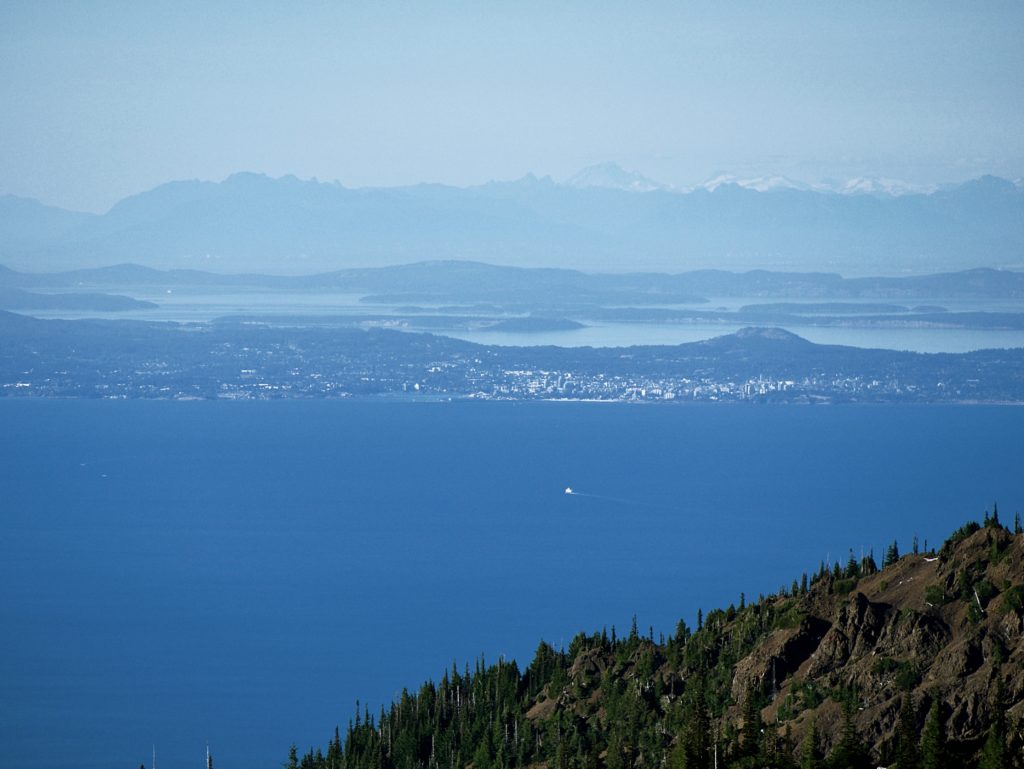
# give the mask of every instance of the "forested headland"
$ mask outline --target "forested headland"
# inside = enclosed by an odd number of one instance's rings
[[[905,554],[895,540],[877,562],[873,553],[818,567],[770,594],[741,595],[729,607],[697,612],[695,628],[681,620],[668,638],[633,626],[621,634],[613,627],[577,635],[565,650],[541,641],[525,670],[507,659],[456,666],[375,712],[357,703],[354,717],[322,746],[302,752],[293,745],[285,769],[505,769],[626,769],[632,767],[669,767],[673,769],[864,769],[882,766],[904,769],[1009,769],[1024,766],[1024,540],[1019,515],[1005,527],[996,508],[980,522],[967,522],[937,549],[921,548],[916,540]]]

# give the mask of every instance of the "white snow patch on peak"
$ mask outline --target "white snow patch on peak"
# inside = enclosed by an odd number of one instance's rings
[[[632,192],[645,192],[670,189],[670,187],[650,179],[635,171],[626,171],[614,162],[607,162],[586,167],[564,182],[568,186],[582,189],[591,188],[615,189]]]
[[[914,184],[902,180],[885,177],[857,177],[846,180],[827,179],[817,183],[808,183],[781,175],[767,175],[752,177],[745,177],[727,174],[721,174],[709,179],[693,188],[712,191],[724,185],[733,185],[749,190],[760,192],[771,192],[783,190],[795,190],[848,195],[870,195],[880,197],[894,197],[913,194],[930,194],[938,189],[933,185]]]
[[[781,175],[767,175],[755,177],[742,177],[726,174],[720,174],[700,184],[697,188],[712,191],[724,185],[735,185],[745,189],[761,192],[766,192],[784,190],[814,190],[819,188]]]
[[[918,185],[896,179],[881,177],[857,177],[848,180],[837,187],[835,191],[842,194],[855,195],[871,195],[893,197],[912,194],[930,194],[936,190],[935,186],[923,185]]]

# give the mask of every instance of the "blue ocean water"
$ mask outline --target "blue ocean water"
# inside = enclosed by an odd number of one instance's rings
[[[679,618],[780,587],[824,560],[873,547],[877,558],[894,537],[908,550],[914,535],[933,543],[998,500],[1005,518],[1024,500],[1024,409],[1009,407],[642,406],[597,404],[310,402],[214,403],[0,400],[0,767],[69,769],[148,765],[154,743],[160,767],[201,767],[208,742],[219,769],[272,769],[286,758],[289,744],[321,745],[352,716],[356,697],[376,708],[399,692],[479,655],[529,661],[540,637],[565,646],[578,630],[626,629],[635,613],[641,628],[670,633]]]

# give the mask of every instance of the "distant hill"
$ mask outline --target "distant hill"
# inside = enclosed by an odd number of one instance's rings
[[[21,270],[56,271],[131,262],[157,268],[300,274],[428,260],[467,260],[620,272],[650,271],[677,272],[701,268],[837,271],[848,275],[918,273],[1024,263],[1024,189],[992,176],[928,194],[855,195],[796,188],[773,178],[746,186],[728,181],[687,192],[662,189],[655,183],[610,164],[587,169],[565,185],[534,177],[464,188],[436,185],[356,189],[287,177],[276,179],[249,173],[235,174],[222,182],[176,181],[122,200],[103,215],[75,214],[17,198],[0,198],[0,262]]]
[[[138,300],[125,296],[100,293],[61,293],[47,294],[24,291],[16,288],[5,288],[0,285],[0,309],[7,310],[71,310],[113,312],[154,308],[158,306],[151,302]]]
[[[31,254],[61,241],[77,228],[96,218],[94,215],[70,211],[42,204],[35,200],[8,195],[0,196],[0,254],[16,257],[20,254]]]
[[[0,287],[28,289],[77,289],[128,290],[138,288],[174,289],[180,287],[261,288],[296,291],[315,290],[368,294],[373,299],[395,303],[437,302],[468,303],[485,302],[532,304],[701,304],[709,297],[752,297],[816,300],[845,300],[1024,299],[1024,272],[981,268],[957,272],[898,277],[845,278],[836,273],[703,270],[679,273],[590,273],[566,269],[513,267],[465,261],[434,261],[383,267],[347,269],[330,272],[288,276],[253,273],[227,273],[196,270],[160,270],[135,264],[122,264],[52,273],[22,272],[0,265]]]
[[[743,306],[738,319],[744,323],[792,324],[797,313],[806,320],[808,314],[861,315],[863,323],[894,320],[911,308],[902,305],[880,304],[879,300],[914,303],[912,321],[954,326],[969,319],[962,313],[943,313],[943,307],[918,303],[951,300],[1024,300],[1024,271],[984,269],[899,277],[860,277],[850,280],[835,273],[702,270],[674,274],[647,272],[611,274],[565,269],[511,267],[464,261],[438,261],[298,275],[210,272],[199,270],[160,270],[131,263],[51,273],[19,272],[0,265],[0,289],[124,292],[185,289],[235,292],[253,289],[296,292],[327,292],[361,294],[367,304],[487,306],[490,313],[539,311],[543,314],[631,322],[721,321],[722,311],[697,308],[708,303],[706,297],[731,297],[804,300],[811,304],[780,303]],[[1009,319],[990,316],[971,319],[972,326],[1003,327]],[[683,304],[693,308],[656,306]]]
[[[532,661],[522,667],[508,660],[441,672],[440,678],[406,690],[379,714],[359,713],[320,750],[300,757],[295,750],[285,767],[370,769],[419,766],[644,769],[648,767],[750,769],[920,767],[1016,769],[1024,756],[1024,540],[1019,521],[1009,530],[987,513],[983,524],[969,522],[938,548],[901,555],[895,541],[886,554],[866,554],[810,569],[776,592],[741,595],[734,604],[698,614],[696,628],[681,620],[672,635],[657,638],[637,627],[578,634],[564,650],[541,641]]]

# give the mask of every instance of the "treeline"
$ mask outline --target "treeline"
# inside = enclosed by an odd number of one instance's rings
[[[888,765],[906,769],[1006,769],[1024,765],[1020,756],[1014,756],[1006,712],[1010,704],[1000,683],[992,693],[984,744],[946,745],[939,693],[913,694],[916,678],[908,677],[893,738],[872,745],[858,733],[854,719],[867,694],[854,687],[825,691],[811,683],[803,684],[798,697],[787,696],[770,724],[762,721],[761,710],[778,696],[780,681],[773,675],[736,696],[732,689],[736,666],[776,629],[804,627],[815,621],[806,608],[812,600],[849,594],[860,580],[879,571],[872,553],[858,560],[851,554],[846,564],[822,564],[812,576],[805,574],[777,593],[709,612],[698,612],[696,629],[681,620],[672,635],[655,640],[653,630],[643,636],[634,623],[624,638],[614,629],[576,636],[566,651],[541,641],[530,664],[522,672],[513,660],[487,664],[482,657],[460,672],[455,665],[436,683],[428,682],[374,714],[357,704],[355,718],[323,748],[301,753],[293,746],[284,769],[506,769],[541,765],[553,769],[625,769],[629,767],[667,767],[671,769],[865,769]],[[803,711],[813,712],[828,699],[842,708],[842,728],[827,744],[813,717],[798,743],[791,734],[790,723]],[[973,521],[954,533],[934,557],[949,558],[957,544],[983,528],[992,531],[1003,553],[1011,536],[994,511],[980,524]],[[882,569],[901,561],[896,541],[886,551]],[[916,714],[924,710],[928,713],[921,729]],[[1022,533],[1018,515],[1013,527],[1015,535]]]

